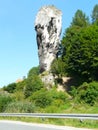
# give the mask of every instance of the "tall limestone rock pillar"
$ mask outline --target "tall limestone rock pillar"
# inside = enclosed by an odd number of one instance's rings
[[[48,71],[49,73],[51,66],[51,64],[56,57],[57,57],[60,45],[60,37],[62,25],[62,12],[55,7],[53,6],[45,6],[43,7],[38,11],[35,22],[35,27],[37,38],[38,53],[39,59],[40,73],[45,72],[43,71]]]

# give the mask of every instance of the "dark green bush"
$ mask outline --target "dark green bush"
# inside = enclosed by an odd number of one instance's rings
[[[62,100],[63,102],[67,102],[66,101],[69,96],[66,92],[59,91],[59,92],[55,89],[53,89],[49,91],[50,98],[51,96],[53,100]]]
[[[51,72],[55,75],[56,75],[60,78],[64,75],[65,75],[64,71],[65,73],[65,64],[62,60],[61,58],[57,58],[59,59],[55,59],[52,64],[51,67]]]
[[[41,89],[41,87],[42,89],[44,85],[39,77],[40,76],[35,75],[35,76],[32,77],[32,76],[26,80],[26,85],[24,91],[25,98],[30,97],[28,96],[32,95],[32,93],[37,91]]]
[[[48,90],[46,89],[42,89],[38,91],[34,93],[33,93],[30,99],[32,100],[30,101],[34,101],[36,106],[38,106],[44,108],[52,104],[52,102],[57,101],[55,103],[58,107],[58,103],[59,105],[61,101],[61,104],[66,102],[67,98],[68,98],[68,94],[64,93],[66,92],[60,92],[62,91],[59,92],[55,89]]]
[[[16,87],[16,83],[12,83],[8,85],[3,88],[3,90],[9,92],[9,93],[13,93],[15,91]]]
[[[51,95],[49,95],[47,90],[46,89],[42,89],[34,93],[33,94],[31,97],[31,101],[34,101],[36,106],[43,108],[45,108],[45,107],[50,105],[52,101],[52,97],[49,96]]]
[[[32,77],[36,75],[39,75],[39,65],[38,67],[34,67],[29,70],[28,74],[28,78]]]
[[[0,95],[0,112],[4,112],[7,106],[12,100],[12,98],[10,96],[6,95]]]
[[[83,102],[87,103],[91,105],[94,105],[96,101],[97,103],[98,99],[98,82],[93,82],[89,83],[85,83],[81,86],[78,88],[78,95],[80,99],[80,101],[85,101]]]

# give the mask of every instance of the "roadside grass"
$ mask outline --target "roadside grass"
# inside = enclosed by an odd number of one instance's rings
[[[27,100],[22,100],[20,97],[19,100],[20,101],[16,100],[9,103],[9,101],[7,107],[6,104],[6,100],[2,100],[5,98],[1,98],[1,107],[3,103],[5,107],[1,111],[1,112],[14,113],[48,113],[65,113],[69,114],[71,113],[92,114],[98,114],[98,102],[97,102],[92,106],[83,102],[78,102],[78,100],[69,98],[70,97],[66,97],[66,95],[62,93],[57,93],[53,90],[52,92],[48,94],[48,97],[51,96],[49,97],[51,98],[47,98],[47,95],[45,96],[44,97],[45,93],[41,95],[42,90],[39,94],[40,96],[40,98],[37,96],[35,96],[36,98],[38,97],[38,99],[35,101],[41,101],[40,105],[44,101],[49,101],[49,99],[51,99],[52,96],[54,99],[51,103],[46,105],[45,107],[37,106],[36,105],[33,101],[31,103],[30,100],[32,98],[25,99]],[[0,120],[9,120],[20,121],[34,123],[52,124],[66,126],[79,127],[83,128],[98,129],[98,120],[88,120],[70,119],[58,119],[42,118],[38,118],[16,117],[0,117]],[[43,99],[44,100],[40,100],[41,97],[41,99]],[[3,97],[5,97],[4,95]],[[9,99],[8,97],[7,99]]]
[[[20,121],[34,123],[52,124],[66,126],[70,126],[74,127],[83,128],[98,129],[98,120],[88,120],[72,119],[59,119],[43,118],[38,118],[28,117],[30,118],[24,117],[0,117],[0,120],[9,120]],[[54,106],[49,106],[45,108],[41,109],[37,109],[37,111],[35,112],[46,113],[77,113],[92,114],[98,114],[98,104],[93,105],[95,106],[90,106],[86,104],[80,104],[69,102],[71,103],[67,103],[62,105],[58,107],[53,105]]]
[[[23,117],[0,117],[0,120],[8,120],[21,121],[31,123],[36,123],[51,124],[63,126],[69,126],[81,128],[85,128],[96,129],[97,130],[98,128],[98,120],[87,120],[73,119],[57,119],[43,118],[33,118],[29,117],[31,118]]]
[[[90,114],[98,114],[98,104],[93,105],[95,106],[89,106],[88,104],[84,104],[82,103],[80,104],[73,104],[69,107],[67,109],[63,110],[63,113],[77,113]]]

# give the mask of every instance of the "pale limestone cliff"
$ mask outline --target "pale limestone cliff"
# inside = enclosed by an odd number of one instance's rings
[[[45,6],[41,8],[38,12],[36,16],[35,25],[36,35],[37,39],[38,53],[39,59],[40,73],[44,72],[45,71],[50,71],[51,64],[56,57],[57,57],[59,49],[61,43],[60,42],[60,37],[62,25],[62,12],[55,7],[53,6]]]

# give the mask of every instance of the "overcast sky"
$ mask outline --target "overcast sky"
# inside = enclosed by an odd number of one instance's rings
[[[42,6],[47,5],[53,5],[55,6],[62,11],[63,14],[62,19],[62,36],[64,32],[64,31],[70,24],[75,13],[78,9],[82,10],[88,16],[90,16],[94,6],[98,4],[98,0],[50,0],[0,0],[0,87],[16,81],[18,79],[24,77],[22,76],[27,76],[28,71],[33,67],[38,65],[39,64],[37,52],[36,35],[34,28],[34,25],[35,17],[38,11]]]

